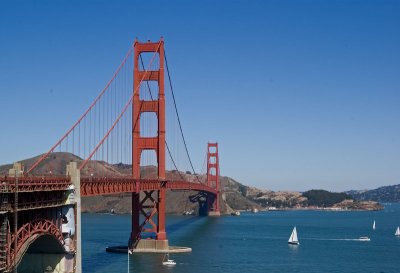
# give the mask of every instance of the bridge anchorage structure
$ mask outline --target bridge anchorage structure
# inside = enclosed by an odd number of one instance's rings
[[[68,172],[68,176],[44,176],[28,177],[24,171],[24,166],[20,163],[14,163],[7,176],[0,177],[0,221],[1,225],[0,236],[0,272],[41,272],[45,272],[45,268],[40,268],[42,264],[47,263],[46,267],[53,272],[80,272],[80,256],[76,254],[80,248],[80,230],[77,230],[80,225],[80,209],[77,218],[77,202],[79,198],[75,198],[75,187]],[[79,196],[79,189],[76,194]]]
[[[165,67],[168,71],[163,39],[157,42],[140,42],[136,40],[113,76],[91,105],[78,120],[56,144],[45,154],[26,163],[27,171],[20,162],[15,164],[8,174],[0,175],[0,272],[37,272],[82,273],[81,250],[81,197],[97,196],[128,193],[131,197],[131,227],[127,246],[119,247],[111,247],[106,251],[158,253],[191,251],[190,248],[169,246],[166,225],[166,191],[199,192],[188,199],[193,202],[199,202],[199,215],[220,216],[220,206],[219,159],[217,143],[207,143],[207,178],[196,176],[197,181],[192,181],[178,170],[166,140],[166,97],[164,80]],[[146,176],[141,165],[144,152],[152,151],[156,154],[157,172],[155,176]],[[142,115],[148,112],[157,118],[156,135],[146,135],[146,119],[142,120]],[[151,100],[145,97],[139,87],[157,86],[158,94],[154,99],[149,88]],[[166,150],[178,172],[166,173]],[[148,53],[152,56],[149,66],[145,69],[141,55]],[[180,132],[185,146],[188,159],[192,165],[179,121]],[[120,164],[123,171],[113,172]],[[168,74],[173,99],[174,97],[169,72]],[[156,56],[158,61],[157,65],[151,65]],[[173,100],[178,121],[179,117]],[[66,164],[65,171],[61,170]]]

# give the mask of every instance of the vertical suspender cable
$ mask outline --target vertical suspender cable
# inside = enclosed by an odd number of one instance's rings
[[[185,138],[183,132],[182,126],[180,120],[179,114],[178,112],[175,98],[173,88],[169,70],[166,54],[166,52],[164,49],[164,57],[167,70],[167,73],[169,81],[170,89],[171,87],[172,96],[177,117],[178,122],[181,134],[188,159],[194,175],[196,176],[197,180],[201,183],[196,173],[191,160],[187,146]]]

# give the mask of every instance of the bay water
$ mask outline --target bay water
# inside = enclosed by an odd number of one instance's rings
[[[167,233],[170,245],[191,247],[193,252],[186,254],[170,254],[177,263],[175,267],[162,266],[163,254],[134,254],[129,256],[129,267],[127,254],[108,253],[104,250],[107,246],[126,245],[130,230],[130,215],[92,214],[82,214],[83,272],[104,272],[119,273],[124,272],[147,273],[157,272],[181,273],[185,272],[196,273],[206,273],[228,272],[232,273],[291,272],[352,272],[391,272],[395,273],[400,272],[400,238],[394,236],[396,227],[400,225],[400,204],[385,204],[385,209],[381,211],[361,211],[357,212],[345,211],[276,211],[253,213],[243,213],[239,216],[224,216],[216,218],[206,217],[167,215]],[[288,245],[287,241],[295,225],[297,228],[300,246]],[[366,242],[356,240],[361,236],[368,236],[372,241]],[[372,229],[373,221],[376,221],[376,230]]]

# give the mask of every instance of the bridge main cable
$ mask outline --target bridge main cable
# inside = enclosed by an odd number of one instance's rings
[[[127,110],[130,104],[131,104],[134,97],[134,94],[132,94],[129,100],[117,118],[114,122],[112,126],[108,131],[101,141],[97,144],[93,151],[90,154],[80,166],[79,169],[82,170],[97,151],[107,138],[111,132],[115,127],[121,118]],[[137,88],[139,88],[140,84],[142,83],[148,72],[155,58],[156,54],[157,53],[154,53],[150,62],[147,69],[144,71],[143,75],[138,84]],[[159,41],[157,49],[157,52],[159,48],[161,43]]]
[[[194,175],[195,175],[200,184],[201,182],[194,168],[188,149],[184,135],[178,111],[174,93],[171,78],[169,68],[166,55],[166,51],[164,49],[164,58],[167,70],[168,80],[169,78],[169,83],[172,95],[174,105],[181,134],[186,152],[188,159]]]
[[[28,174],[34,169],[53,152],[68,136],[80,123],[87,115],[92,109],[108,89],[109,88],[111,84],[117,76],[121,69],[125,64],[133,50],[134,46],[134,44],[132,44],[124,58],[111,78],[103,89],[95,99],[93,102],[80,118],[77,121],[64,135],[55,145],[51,147],[51,149],[38,160],[28,169],[26,173]]]

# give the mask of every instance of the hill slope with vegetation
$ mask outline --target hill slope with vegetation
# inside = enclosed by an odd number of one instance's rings
[[[220,206],[222,213],[230,214],[236,210],[248,210],[260,206],[243,194],[247,187],[229,177],[221,176],[220,179],[221,189],[223,193]],[[109,212],[112,210],[118,213],[130,213],[131,209],[131,193],[89,197],[82,197],[82,212]],[[62,176],[66,174],[66,166],[69,162],[74,161],[81,163],[82,159],[70,153],[57,152],[52,154],[31,173],[34,175],[51,175]],[[88,164],[91,168],[86,168],[81,171],[81,177],[92,175],[98,177],[123,177],[131,174],[132,170],[131,165],[121,164],[109,164],[103,161],[92,161]],[[189,202],[189,196],[197,194],[195,191],[167,191],[167,213],[179,213],[190,210],[198,211],[198,204]],[[206,181],[206,175],[200,175],[196,176],[188,172],[180,172],[173,170],[166,172],[167,179],[176,180],[184,180],[197,183]],[[143,178],[156,178],[157,170],[156,166],[145,166],[141,168],[141,174]],[[24,165],[26,171],[41,156],[37,156],[32,158],[19,161]],[[12,168],[12,164],[9,164],[0,166],[0,176],[8,175],[8,170]]]
[[[307,203],[309,206],[326,207],[330,207],[347,199],[353,199],[349,195],[345,193],[341,193],[331,192],[324,190],[311,190],[303,193],[302,195],[307,198]]]
[[[313,207],[333,207],[347,209],[369,210],[382,208],[376,203],[365,203],[357,201],[353,202],[352,198],[345,193],[333,193],[321,190],[313,190],[303,193],[292,191],[276,191],[264,190],[253,187],[245,186],[232,178],[225,176],[220,176],[220,180],[222,196],[220,205],[222,213],[229,214],[237,210],[265,209],[269,207],[274,207],[280,209],[291,209]],[[123,194],[89,197],[82,198],[82,210],[85,212],[109,212],[112,210],[118,213],[130,213],[131,209],[131,195],[127,193]],[[80,163],[82,159],[70,153],[57,152],[59,153],[54,153],[34,170],[33,175],[65,175],[66,171],[66,166],[69,162],[74,161]],[[101,161],[92,161],[88,164],[91,168],[85,168],[81,173],[81,177],[93,175],[97,177],[101,176],[106,177],[123,177],[131,174],[131,166],[124,164],[111,164]],[[198,211],[198,204],[189,202],[189,196],[197,194],[193,191],[167,191],[167,213],[172,213],[179,214],[185,211],[191,210]],[[166,172],[167,179],[176,180],[184,180],[197,183],[206,181],[206,175],[200,175],[196,176],[188,172],[179,172],[174,170]],[[157,170],[155,166],[146,166],[141,168],[141,174],[143,178],[156,178]],[[21,161],[27,170],[40,156]],[[8,175],[8,170],[12,168],[12,164],[0,166],[0,175]]]
[[[378,189],[359,191],[348,191],[347,194],[351,195],[354,199],[363,201],[365,200],[369,200],[379,202],[392,203],[396,202],[400,202],[400,184],[397,185],[385,186],[377,188]]]

